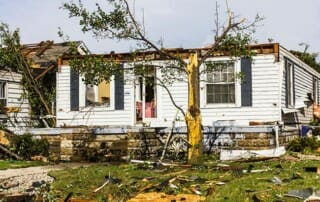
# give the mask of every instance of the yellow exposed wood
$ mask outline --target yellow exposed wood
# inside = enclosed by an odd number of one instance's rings
[[[188,79],[188,111],[186,115],[186,120],[188,128],[188,139],[190,146],[188,150],[188,159],[189,163],[198,163],[201,161],[202,153],[202,142],[201,119],[200,109],[199,90],[199,74],[198,59],[197,54],[191,54],[189,58],[189,63],[187,67]]]

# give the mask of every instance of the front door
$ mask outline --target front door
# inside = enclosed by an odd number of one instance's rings
[[[157,110],[156,103],[157,99],[156,92],[156,72],[154,67],[148,67],[148,71],[145,71],[144,77],[140,76],[136,76],[135,96],[136,108],[136,121],[137,123],[142,122],[149,119],[158,117],[157,116]]]

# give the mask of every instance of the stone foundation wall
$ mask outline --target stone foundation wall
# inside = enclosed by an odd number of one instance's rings
[[[150,128],[140,128],[121,131],[105,131],[96,132],[91,129],[76,128],[72,129],[49,132],[45,130],[41,132],[37,131],[36,137],[45,138],[50,142],[49,151],[51,160],[56,161],[117,161],[130,158],[133,159],[151,159],[160,157],[166,137],[166,135],[157,135],[155,130]],[[213,151],[213,148],[220,148],[218,147],[252,150],[274,148],[276,144],[275,141],[275,135],[272,133],[252,133],[234,134],[221,134],[218,139],[214,134],[204,134],[204,145],[206,151]],[[285,145],[291,140],[299,136],[299,130],[283,130],[279,137],[279,145]],[[186,134],[180,134],[182,137],[186,138]]]
[[[87,129],[78,129],[80,130],[75,130],[71,133],[65,133],[54,135],[50,134],[50,135],[43,134],[39,136],[48,140],[50,144],[49,148],[50,160],[73,161],[98,161],[117,160],[128,155],[127,149],[128,147],[128,138],[127,134],[94,134],[91,130]]]

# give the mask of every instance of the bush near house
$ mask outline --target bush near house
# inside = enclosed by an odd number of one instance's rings
[[[307,153],[311,153],[316,150],[316,149],[320,147],[320,140],[313,136],[314,137],[304,137],[295,139],[289,142],[288,147],[287,145],[287,150],[289,151]]]
[[[26,134],[22,135],[16,135],[11,137],[11,148],[16,154],[25,159],[29,159],[33,156],[40,155],[47,157],[49,154],[49,144],[48,140],[44,139],[36,139],[30,134]]]

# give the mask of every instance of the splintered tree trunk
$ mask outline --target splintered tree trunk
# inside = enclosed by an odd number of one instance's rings
[[[189,58],[189,63],[187,67],[188,79],[188,110],[186,116],[186,121],[188,132],[188,141],[190,145],[188,149],[188,162],[192,164],[199,164],[203,161],[202,156],[203,151],[202,138],[201,122],[200,103],[200,97],[199,76],[198,61],[197,54],[192,54]]]

